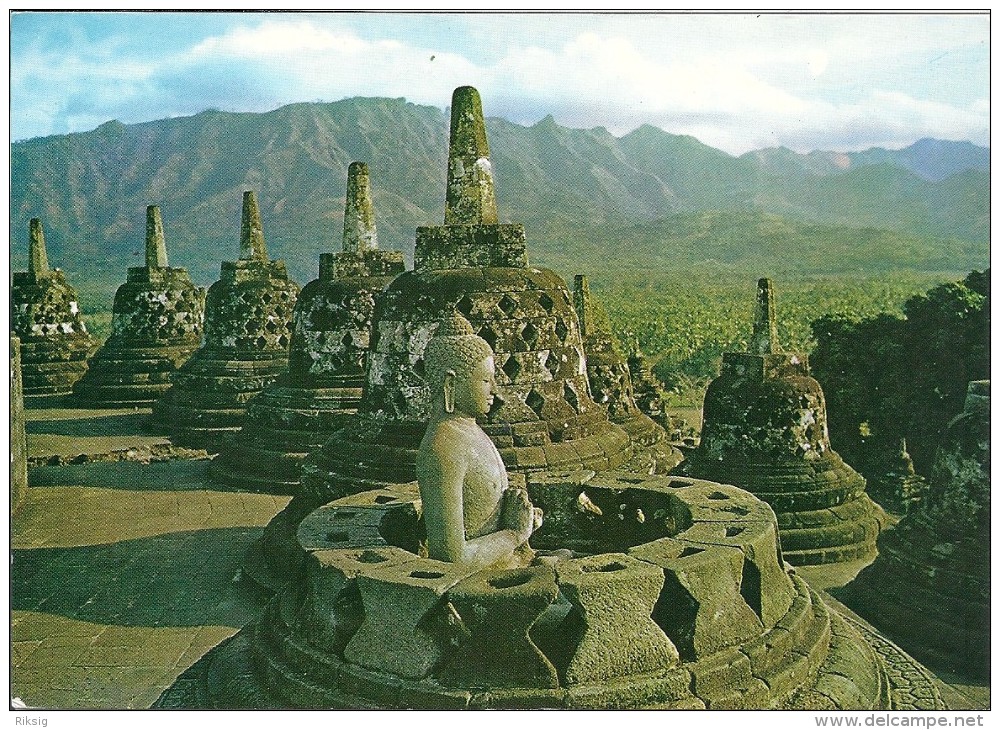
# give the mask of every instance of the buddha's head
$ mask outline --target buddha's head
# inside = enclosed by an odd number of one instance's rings
[[[485,340],[475,335],[469,322],[457,312],[442,320],[427,346],[425,354],[425,378],[431,392],[435,414],[452,413],[474,417],[485,415],[492,405],[495,385],[495,366],[493,350]]]

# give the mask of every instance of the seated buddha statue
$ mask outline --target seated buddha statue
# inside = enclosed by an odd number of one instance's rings
[[[418,451],[416,467],[427,538],[428,556],[433,559],[485,567],[514,567],[530,561],[532,554],[527,542],[533,531],[541,525],[541,510],[533,507],[524,489],[510,488],[506,471],[497,448],[477,423],[476,418],[487,414],[493,402],[495,355],[487,342],[474,334],[471,325],[460,314],[456,313],[440,323],[425,352],[425,377],[431,391],[432,403],[429,424]]]

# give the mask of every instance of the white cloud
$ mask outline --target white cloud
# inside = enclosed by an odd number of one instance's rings
[[[773,17],[688,15],[668,16],[447,16],[449,34],[410,36],[399,30],[406,18],[385,15],[393,30],[378,33],[377,16],[239,16],[233,27],[154,58],[119,55],[114,44],[74,41],[70,50],[30,48],[11,61],[13,137],[64,131],[72,126],[118,117],[127,122],[194,113],[209,106],[236,111],[264,111],[294,101],[335,100],[350,96],[403,96],[416,103],[445,107],[455,86],[470,84],[480,87],[487,113],[530,124],[551,112],[561,124],[582,127],[603,126],[620,135],[648,122],[673,133],[688,134],[733,153],[783,144],[799,151],[905,145],[924,135],[988,144],[989,112],[986,84],[956,70],[978,62],[988,18],[961,18],[778,16]]]
[[[346,55],[356,55],[365,50],[366,44],[350,34],[336,33],[321,29],[308,22],[266,21],[256,27],[240,26],[221,36],[208,37],[192,48],[189,55],[193,59],[202,59],[215,56],[231,56],[247,58],[280,55],[296,55],[318,51],[326,51]]]

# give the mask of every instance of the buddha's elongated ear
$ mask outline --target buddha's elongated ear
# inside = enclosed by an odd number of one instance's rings
[[[445,374],[443,383],[444,405],[444,409],[446,413],[453,413],[455,405],[454,400],[454,391],[456,375],[454,370],[448,369]]]

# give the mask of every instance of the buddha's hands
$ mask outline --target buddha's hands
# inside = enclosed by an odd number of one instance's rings
[[[526,490],[518,488],[511,488],[504,491],[502,511],[503,522],[506,528],[512,530],[527,540],[537,526],[541,524],[541,510],[537,510],[532,506]]]

